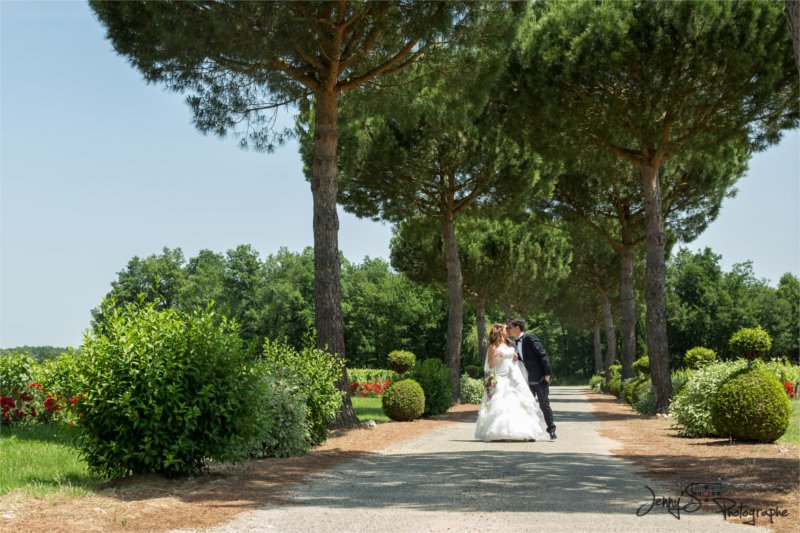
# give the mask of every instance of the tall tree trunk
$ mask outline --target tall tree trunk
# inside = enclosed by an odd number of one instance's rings
[[[657,410],[665,413],[668,409],[673,390],[670,376],[668,344],[666,322],[666,266],[664,221],[658,168],[644,164],[640,168],[643,181],[645,204],[647,244],[646,269],[646,286],[645,297],[647,306],[646,321],[647,346]]]
[[[597,320],[593,324],[594,357],[595,365],[595,374],[600,374],[604,372],[603,364],[602,351],[601,341],[600,324]]]
[[[613,322],[613,316],[611,306],[607,292],[604,290],[600,292],[602,303],[605,333],[607,346],[606,357],[604,368],[607,382],[611,379],[610,367],[614,364],[616,357],[616,335]]]
[[[512,316],[512,309],[510,305],[505,305],[503,309],[504,313],[504,320],[507,325],[511,320],[513,317]]]
[[[622,314],[622,375],[623,379],[634,377],[632,365],[636,357],[636,322],[634,288],[633,249],[629,244],[630,238],[628,229],[623,227],[623,246],[620,252],[620,291]]]
[[[337,131],[338,93],[330,90],[316,94],[316,106],[313,173],[311,183],[314,210],[313,218],[315,274],[315,323],[317,334],[317,346],[337,355],[341,359],[345,357],[342,309],[341,305],[340,259],[338,245],[337,182]],[[343,394],[343,404],[334,422],[334,428],[351,427],[359,424],[349,397],[347,371],[344,367],[336,386]]]
[[[787,15],[791,32],[798,71],[800,71],[800,0],[786,0]]]
[[[451,384],[453,388],[453,400],[458,403],[460,396],[461,345],[463,329],[463,287],[461,266],[455,234],[455,222],[451,211],[445,217],[442,228],[445,251],[448,285],[448,322],[445,361],[450,371]]]
[[[476,323],[479,355],[481,363],[481,368],[483,368],[487,354],[488,346],[486,331],[485,300],[485,298],[481,296],[476,296]]]

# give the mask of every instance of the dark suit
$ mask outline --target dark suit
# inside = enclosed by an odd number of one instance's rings
[[[552,410],[549,401],[549,384],[543,377],[552,375],[548,356],[541,342],[535,334],[524,332],[520,338],[522,345],[518,344],[517,349],[521,354],[521,358],[528,373],[530,389],[537,398],[545,419],[548,431],[554,431],[555,427]]]

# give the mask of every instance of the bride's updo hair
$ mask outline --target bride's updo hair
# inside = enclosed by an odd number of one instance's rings
[[[496,323],[492,325],[491,330],[489,334],[489,345],[496,345],[500,344],[503,340],[506,326],[505,324]]]

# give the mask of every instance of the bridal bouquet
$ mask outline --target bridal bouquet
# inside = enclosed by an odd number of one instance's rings
[[[491,400],[497,385],[497,381],[495,375],[493,371],[486,371],[484,374],[484,387],[486,392],[487,398],[487,402]]]

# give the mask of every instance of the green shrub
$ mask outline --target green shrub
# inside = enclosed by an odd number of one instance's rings
[[[470,377],[474,379],[478,379],[478,380],[482,379],[483,375],[483,371],[481,367],[476,365],[466,365],[464,368],[464,373]]]
[[[604,380],[604,376],[601,374],[597,374],[590,377],[589,385],[592,389],[596,391],[600,391],[602,383]]]
[[[653,415],[657,413],[657,407],[655,395],[652,389],[652,384],[650,380],[648,380],[641,383],[637,389],[637,400],[632,405],[635,411],[643,415]]]
[[[264,428],[263,432],[250,447],[248,455],[252,457],[286,457],[306,454],[310,448],[310,441],[308,425],[306,421],[307,400],[300,386],[288,375],[280,376],[278,372],[269,373],[262,363],[257,367],[262,379]]]
[[[42,385],[44,389],[56,395],[60,395],[69,398],[78,396],[80,392],[79,385],[79,366],[78,362],[79,354],[70,348],[69,350],[53,359],[44,359],[34,370],[35,380]]]
[[[620,376],[614,376],[611,380],[604,384],[604,391],[619,398],[621,394],[621,380]]]
[[[196,474],[204,469],[206,460],[238,460],[244,457],[246,445],[263,433],[261,410],[262,392],[258,375],[250,368],[239,337],[237,326],[217,317],[209,310],[183,313],[174,309],[157,310],[152,303],[139,307],[131,305],[111,312],[101,333],[86,333],[79,360],[80,387],[84,394],[78,404],[83,416],[80,420],[79,447],[91,470],[101,475],[114,478],[140,473],[157,473],[172,476]]]
[[[711,349],[703,347],[694,347],[686,352],[684,356],[684,367],[691,369],[697,369],[712,363],[716,360],[717,355],[715,351]]]
[[[651,376],[651,371],[649,357],[643,356],[633,362],[632,367],[634,371],[638,374],[645,376]]]
[[[37,364],[35,360],[30,356],[23,353],[14,352],[10,353],[0,354],[0,393],[9,396],[16,392],[27,390],[30,384],[35,381],[35,371]]]
[[[385,414],[391,419],[397,421],[410,421],[420,417],[423,413],[425,409],[426,399],[422,388],[419,383],[411,379],[405,379],[392,384],[382,397],[382,406]]]
[[[484,390],[483,380],[475,379],[466,374],[463,374],[460,383],[460,395],[462,403],[471,404],[478,404],[481,402]]]
[[[703,437],[717,435],[711,414],[711,400],[716,393],[719,387],[729,376],[745,367],[746,363],[742,360],[713,363],[697,370],[691,374],[683,388],[675,395],[669,408],[675,422],[673,426],[679,428],[679,435],[687,437]]]
[[[403,350],[396,350],[389,353],[387,357],[387,363],[388,367],[399,374],[403,374],[415,366],[416,362],[416,357],[412,352]]]
[[[679,369],[672,372],[671,377],[672,384],[673,388],[673,396],[679,394],[683,389],[693,374],[694,374],[694,370]]]
[[[408,377],[418,382],[424,391],[425,399],[425,407],[424,416],[431,416],[445,413],[453,404],[452,395],[452,388],[449,378],[449,369],[441,360],[431,358],[418,362]]]
[[[769,352],[772,344],[772,340],[769,334],[759,326],[755,328],[743,328],[733,334],[729,342],[730,350],[737,356],[752,361],[763,356]]]
[[[628,378],[621,381],[620,394],[620,398],[624,400],[627,403],[632,405],[635,401],[634,397],[636,385],[638,384],[638,377],[636,378]]]
[[[263,346],[263,361],[267,372],[280,376],[291,376],[292,380],[297,383],[303,396],[307,399],[306,423],[308,428],[309,441],[312,446],[322,442],[328,437],[328,425],[335,417],[342,403],[343,393],[337,389],[336,384],[342,373],[342,362],[334,355],[320,349],[308,347],[299,352],[287,344],[266,339]]]
[[[729,436],[737,440],[768,443],[776,440],[785,432],[790,420],[791,406],[789,399],[780,381],[767,369],[760,365],[735,373],[722,383],[711,402],[712,419],[717,432],[721,436]]]

